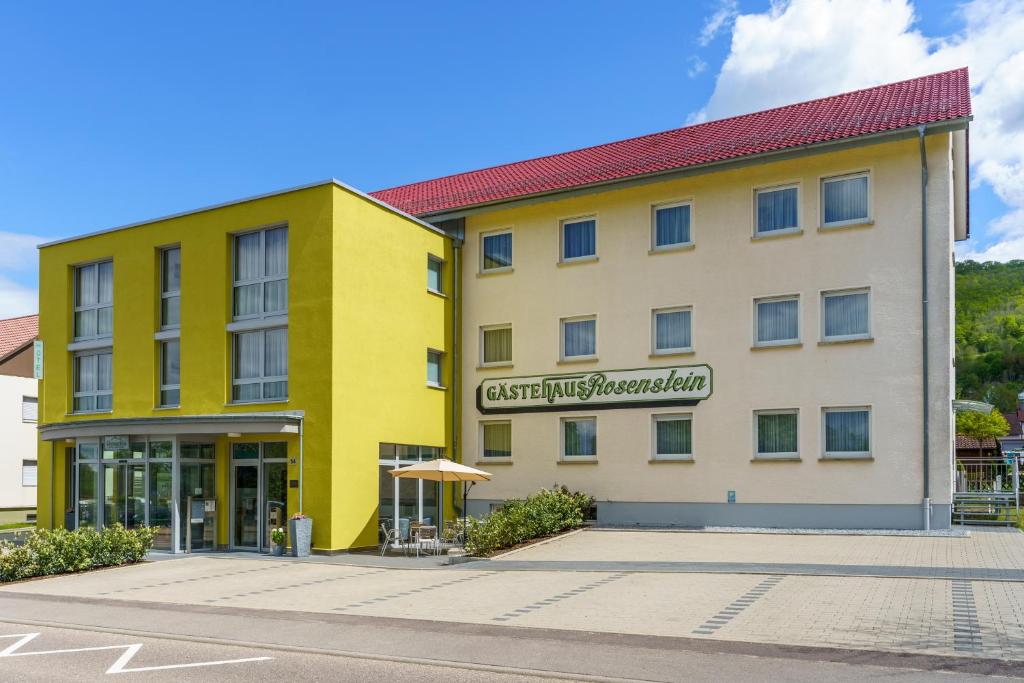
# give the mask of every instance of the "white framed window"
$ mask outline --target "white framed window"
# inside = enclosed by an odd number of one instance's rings
[[[755,190],[755,235],[761,235],[799,231],[799,188],[796,184]]]
[[[21,411],[23,423],[36,423],[38,420],[38,398],[30,396],[23,396]]]
[[[443,260],[432,255],[428,255],[427,264],[427,289],[432,292],[440,294],[443,293]]]
[[[508,365],[512,363],[512,328],[511,324],[483,326],[480,329],[480,366]]]
[[[675,413],[673,414],[656,414],[652,416],[652,453],[651,458],[655,460],[681,460],[692,459],[693,455],[692,440],[692,413]]]
[[[786,296],[759,298],[754,300],[754,338],[755,346],[768,346],[794,344],[799,342],[799,295],[788,295]]]
[[[593,416],[581,417],[561,418],[561,457],[566,460],[590,458],[594,460],[597,456],[597,418]]]
[[[562,360],[586,360],[596,358],[597,354],[596,343],[596,316],[579,316],[581,317],[565,318],[560,320],[560,356]]]
[[[160,260],[161,266],[161,329],[175,329],[180,327],[180,292],[181,280],[180,271],[181,265],[180,256],[181,252],[180,247],[172,247],[161,250]]]
[[[761,459],[786,459],[799,458],[799,412],[796,408],[782,410],[759,410],[754,412],[754,445],[755,457]]]
[[[834,227],[864,223],[870,220],[869,174],[865,172],[851,174],[822,179],[821,184],[821,223],[823,227]]]
[[[844,341],[870,338],[870,292],[868,288],[840,290],[823,292],[821,296],[821,338],[825,341]]]
[[[427,349],[427,362],[426,381],[428,386],[437,387],[442,387],[442,374],[443,352],[432,349]]]
[[[22,486],[29,487],[37,487],[38,471],[37,460],[23,459],[22,462]]]
[[[597,254],[596,247],[596,230],[597,218],[592,216],[563,220],[560,223],[561,259],[564,262],[594,258]]]
[[[288,398],[288,327],[279,327],[240,332],[233,334],[233,358],[232,401],[237,403],[267,401],[282,401]]]
[[[822,409],[823,453],[824,458],[848,459],[871,458],[871,425],[870,406],[857,406],[855,407],[827,407]]]
[[[74,340],[83,340],[108,338],[112,336],[113,316],[113,264],[112,259],[75,267],[74,276]]]
[[[180,340],[174,339],[160,342],[159,406],[164,407],[171,407],[180,405]]]
[[[669,249],[692,244],[691,227],[692,205],[689,201],[675,203],[656,205],[652,207],[652,250]]]
[[[512,428],[511,421],[503,420],[499,421],[480,421],[480,454],[482,460],[491,459],[508,459],[512,457]]]
[[[652,355],[668,354],[692,351],[692,307],[674,307],[652,310]]]
[[[112,349],[76,353],[73,358],[73,386],[72,407],[74,413],[112,411]]]
[[[238,320],[283,315],[287,313],[288,290],[288,227],[277,227],[238,234],[233,237],[234,269],[233,296],[233,319]]]
[[[511,270],[513,266],[513,245],[512,230],[504,229],[481,234],[481,253],[480,272],[498,272]]]

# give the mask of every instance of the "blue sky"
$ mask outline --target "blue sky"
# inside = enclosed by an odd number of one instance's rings
[[[753,110],[961,65],[956,59],[1006,62],[1014,52],[978,56],[978,25],[956,2],[892,0],[770,3],[765,0],[672,2],[372,3],[4,3],[0,13],[0,316],[34,312],[35,242],[112,226],[331,177],[369,190],[680,126],[690,121]],[[987,226],[1014,211],[996,192],[1013,197],[1015,179],[979,183],[972,196],[974,241],[967,248],[977,253],[1014,235],[1015,225],[987,232]],[[851,36],[849,51],[837,56],[831,32],[846,33],[852,16],[886,26],[897,52],[865,60]],[[793,27],[812,33],[819,21],[827,36],[799,54],[789,54]],[[781,27],[789,35],[773,44],[764,26]],[[1019,174],[1019,158],[998,161]],[[796,59],[823,68],[796,69]],[[970,6],[1000,5],[996,1],[976,0]],[[892,28],[909,9],[913,17]]]

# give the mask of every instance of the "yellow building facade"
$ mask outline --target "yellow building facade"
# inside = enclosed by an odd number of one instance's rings
[[[398,464],[441,456],[450,450],[453,430],[449,352],[453,338],[451,297],[453,239],[440,230],[335,181],[305,187],[44,245],[40,251],[40,339],[44,344],[40,387],[39,524],[44,527],[148,524],[160,528],[155,547],[168,551],[225,548],[263,550],[269,546],[269,531],[300,511],[313,519],[313,548],[324,553],[376,545],[381,522],[441,517],[444,497],[434,484],[394,483],[386,472]]]

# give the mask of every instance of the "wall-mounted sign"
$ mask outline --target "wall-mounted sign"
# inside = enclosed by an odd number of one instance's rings
[[[663,405],[692,405],[712,395],[712,370],[709,365],[698,365],[586,372],[518,377],[486,379],[477,387],[477,407],[482,414],[640,407]]]
[[[40,340],[35,340],[33,344],[33,375],[35,379],[39,380],[43,378],[43,342]]]

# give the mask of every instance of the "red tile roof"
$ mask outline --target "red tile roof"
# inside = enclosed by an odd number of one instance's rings
[[[370,195],[410,214],[425,215],[482,204],[701,165],[808,145],[966,117],[972,113],[967,68],[959,69],[805,102],[591,147],[382,190]]]
[[[976,450],[979,449],[995,449],[999,446],[996,439],[992,437],[986,437],[982,439],[963,435],[956,435],[955,446],[957,450],[964,449]]]
[[[0,360],[4,360],[8,355],[24,346],[38,336],[38,314],[0,320]]]

